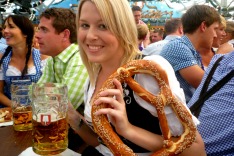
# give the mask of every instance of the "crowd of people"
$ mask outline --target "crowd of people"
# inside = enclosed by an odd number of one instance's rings
[[[137,6],[130,7],[128,0],[80,0],[77,13],[66,8],[48,8],[39,15],[39,23],[36,28],[27,17],[20,15],[9,15],[4,21],[2,28],[2,36],[5,41],[5,47],[0,49],[0,107],[11,107],[11,95],[10,86],[16,81],[28,81],[36,83],[44,83],[49,82],[66,84],[68,88],[69,105],[68,114],[68,122],[72,131],[83,145],[76,151],[84,155],[97,155],[112,156],[112,152],[95,132],[92,121],[92,105],[98,105],[104,103],[109,107],[98,110],[95,115],[107,115],[113,128],[122,141],[136,153],[141,156],[149,155],[162,148],[164,143],[157,113],[154,107],[137,95],[127,83],[121,84],[117,79],[113,79],[114,89],[107,89],[99,92],[103,84],[118,68],[132,60],[150,60],[156,63],[166,72],[170,89],[175,97],[185,106],[192,117],[196,130],[196,138],[189,148],[185,149],[180,155],[188,156],[229,156],[234,155],[234,122],[233,118],[234,110],[234,69],[234,41],[234,22],[227,21],[212,7],[205,5],[194,5],[183,14],[181,18],[173,18],[166,21],[163,32],[159,29],[155,29],[151,35],[148,27],[141,19],[141,8]],[[184,127],[169,106],[165,107],[165,112],[172,138],[175,139],[184,132]],[[152,76],[144,74],[138,74],[133,77],[141,86],[155,95],[161,93],[159,84]],[[76,146],[75,140],[72,146]],[[99,98],[95,99],[98,93]]]

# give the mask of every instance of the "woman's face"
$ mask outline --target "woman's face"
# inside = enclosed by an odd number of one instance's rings
[[[6,40],[7,45],[14,47],[15,46],[19,45],[23,43],[24,45],[26,42],[26,35],[23,35],[21,30],[20,30],[18,26],[16,26],[13,22],[11,18],[9,18],[4,24],[4,36]]]
[[[223,39],[221,44],[223,44],[227,42],[232,39],[232,33],[228,32],[225,33],[227,34],[223,37],[225,38]]]
[[[220,24],[218,29],[216,30],[217,36],[218,37],[214,38],[213,42],[212,47],[218,48],[222,43],[222,42],[226,35],[225,28],[222,24]]]
[[[105,63],[109,65],[114,63],[116,61],[120,61],[123,55],[123,49],[120,45],[115,35],[108,30],[107,26],[102,19],[95,5],[90,1],[85,1],[81,9],[79,23],[77,33],[78,31],[78,42],[80,47],[83,48],[89,60],[89,61],[102,64]]]

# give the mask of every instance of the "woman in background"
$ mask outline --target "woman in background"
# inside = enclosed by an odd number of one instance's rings
[[[0,68],[1,66],[0,75],[0,107],[7,107],[11,106],[11,93],[10,88],[12,83],[17,80],[18,81],[22,80],[27,81],[30,83],[37,82],[40,77],[42,73],[42,67],[45,63],[46,56],[41,57],[39,50],[32,48],[34,33],[34,27],[31,21],[26,17],[19,15],[9,15],[5,20],[3,26],[4,35],[6,42],[8,46],[5,51],[4,54],[0,55]]]
[[[147,26],[147,25],[142,24],[138,24],[137,26],[138,38],[138,42],[139,50],[142,51],[145,47],[146,49],[146,45],[144,45],[143,41],[144,41],[147,36],[147,35],[149,31],[148,27]]]
[[[232,51],[234,51],[234,22],[232,21],[226,21],[225,34],[225,35],[222,40],[221,43],[221,44],[218,48],[216,52],[218,54],[226,54]]]

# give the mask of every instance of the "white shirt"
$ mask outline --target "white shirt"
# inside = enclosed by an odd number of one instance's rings
[[[142,50],[142,53],[146,55],[159,55],[163,47],[170,41],[176,38],[180,37],[181,36],[173,35],[167,35],[165,39],[160,41],[149,44],[147,47]]]
[[[169,84],[173,94],[185,105],[188,110],[189,110],[186,105],[184,92],[176,78],[174,71],[172,67],[168,61],[162,57],[158,55],[151,55],[153,56],[148,56],[144,57],[144,60],[152,60],[161,65],[161,66],[166,72],[168,76]],[[155,95],[157,95],[159,91],[159,88],[157,83],[154,77],[150,75],[146,74],[138,74],[135,76],[135,80],[144,88],[148,91]],[[168,124],[173,136],[181,135],[183,132],[183,128],[181,124],[173,111],[170,106],[166,106],[165,108],[165,112],[168,122]],[[89,85],[89,89],[88,92],[85,92],[84,97],[85,108],[84,113],[85,119],[90,123],[92,122],[91,117],[91,110],[92,106],[90,102],[91,100],[92,94],[94,93],[95,87],[90,85],[88,80],[85,86],[86,91]],[[150,104],[139,97],[138,95],[134,94],[134,97],[136,101],[139,105],[147,110],[153,115],[157,117],[157,113],[155,107]],[[100,145],[95,148],[100,152],[106,156],[112,156],[112,154],[109,150],[109,149],[102,145]],[[200,122],[194,117],[193,116],[193,120],[196,125]],[[145,153],[143,154],[137,154],[141,156],[145,155]]]
[[[16,67],[9,65],[7,70],[6,72],[6,76],[19,76],[23,73],[16,68]],[[36,74],[36,70],[35,66],[33,66],[29,68],[28,69],[27,75],[34,75]],[[41,66],[42,66],[41,70],[43,70],[45,65],[46,65],[46,63],[47,59],[43,59],[45,60],[41,60]],[[2,70],[2,67],[0,70],[0,80],[4,80],[4,76],[3,76],[4,74]]]

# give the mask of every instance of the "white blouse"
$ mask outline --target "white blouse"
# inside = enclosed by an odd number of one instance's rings
[[[144,57],[144,60],[152,60],[161,65],[161,66],[166,72],[168,76],[169,84],[173,94],[185,105],[188,110],[189,111],[188,107],[186,106],[185,97],[184,93],[182,88],[180,88],[180,85],[175,75],[175,73],[172,67],[169,62],[162,57],[158,55],[150,55],[152,56],[148,56]],[[150,75],[146,74],[138,74],[136,75],[135,76],[135,80],[144,88],[148,91],[155,95],[159,94],[159,87],[154,77]],[[177,136],[182,134],[183,132],[183,127],[179,120],[170,106],[166,106],[165,108],[165,112],[168,122],[169,127],[173,136]],[[90,103],[92,95],[94,92],[95,86],[90,86],[88,80],[85,87],[87,91],[88,84],[89,85],[89,89],[87,93],[86,91],[84,97],[85,106],[84,115],[85,115],[85,119],[90,123],[92,122],[91,117],[91,103]],[[142,107],[149,111],[152,115],[157,117],[157,113],[155,107],[150,104],[134,93],[134,97],[137,103]],[[106,154],[107,155],[111,154],[105,150],[107,150],[107,149],[101,145],[97,147],[96,147],[99,151]],[[193,116],[193,120],[195,124],[196,125],[200,124],[196,117]]]
[[[22,74],[21,71],[16,68],[16,67],[9,65],[7,70],[6,72],[6,76],[20,76]],[[32,75],[36,74],[36,70],[35,66],[31,66],[33,67],[28,68],[28,75]],[[42,72],[46,64],[47,59],[43,59],[45,60],[41,60],[41,70]],[[4,80],[4,74],[1,66],[0,73],[0,80]]]

